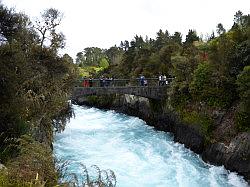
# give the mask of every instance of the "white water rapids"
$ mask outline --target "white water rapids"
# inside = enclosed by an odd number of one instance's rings
[[[76,117],[71,119],[64,132],[56,135],[54,146],[55,155],[71,162],[70,170],[78,175],[82,174],[80,163],[84,164],[88,167],[92,165],[96,165],[102,169],[109,169],[113,170],[116,176],[118,187],[173,187],[177,186],[184,187],[194,187],[198,186],[205,187],[226,187],[231,187],[235,186],[240,187],[248,186],[242,177],[221,167],[214,166],[204,163],[198,155],[187,149],[181,144],[174,142],[172,136],[168,133],[156,131],[151,127],[146,125],[145,122],[136,117],[132,117],[117,113],[113,111],[104,111],[94,108],[90,108],[78,106],[74,106],[75,113]]]

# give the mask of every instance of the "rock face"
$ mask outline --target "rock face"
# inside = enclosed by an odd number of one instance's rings
[[[223,165],[228,169],[232,171],[235,171],[244,176],[245,176],[249,183],[250,177],[250,133],[241,133],[232,140],[228,146],[222,143],[215,143],[208,146],[206,148],[202,154],[202,157],[204,160],[216,165]]]
[[[233,139],[227,147],[225,144],[219,142],[212,144],[205,144],[205,137],[193,126],[182,123],[174,112],[169,110],[165,105],[164,101],[148,99],[136,96],[128,95],[121,95],[115,97],[112,103],[107,104],[97,103],[89,103],[82,100],[75,103],[79,103],[107,109],[112,109],[129,115],[136,116],[142,119],[147,122],[147,124],[155,127],[155,129],[167,132],[172,132],[174,135],[174,140],[180,143],[182,143],[196,153],[201,154],[204,161],[206,161],[216,165],[224,165],[228,170],[235,171],[244,176],[247,181],[250,182],[250,133],[244,133],[240,134]]]

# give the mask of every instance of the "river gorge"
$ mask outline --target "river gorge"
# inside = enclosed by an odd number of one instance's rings
[[[174,142],[173,134],[160,131],[156,131],[153,127],[149,126],[142,120],[136,117],[131,117],[123,114],[117,113],[111,110],[106,111],[94,108],[74,105],[75,117],[68,123],[64,132],[56,135],[54,146],[54,152],[56,157],[71,161],[70,162],[69,170],[80,178],[82,175],[81,163],[85,165],[89,168],[92,165],[96,165],[101,169],[110,169],[115,172],[118,187],[127,187],[136,186],[141,187],[176,186],[204,186],[248,186],[242,177],[233,172],[230,172],[222,166],[218,167],[206,163],[196,154],[183,146],[185,145]]]

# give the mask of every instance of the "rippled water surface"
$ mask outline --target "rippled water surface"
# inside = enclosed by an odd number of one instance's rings
[[[209,186],[247,186],[247,183],[239,176],[235,173],[229,172],[222,167],[217,167],[206,164],[195,154],[180,144],[173,142],[173,137],[167,133],[156,131],[151,127],[146,125],[145,122],[137,118],[116,113],[113,111],[104,111],[93,108],[74,106],[76,116],[70,122],[63,133],[56,135],[56,139],[54,145],[55,154],[59,157],[71,161],[71,165],[70,170],[80,176],[81,166],[77,163],[84,163],[87,167],[93,165],[97,165],[102,169],[110,169],[114,171],[117,179],[117,187],[169,187],[180,186],[184,187]]]

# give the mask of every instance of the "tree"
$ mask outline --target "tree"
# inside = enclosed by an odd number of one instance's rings
[[[73,64],[73,59],[70,55],[66,53],[66,54],[63,55],[63,59],[64,59],[68,62]]]
[[[8,9],[1,4],[1,1],[0,4],[0,40],[2,42],[6,41],[6,40],[10,42],[15,35],[18,31],[18,26],[22,24],[20,22],[19,20],[20,18],[18,14],[14,13],[14,10],[12,9]]]
[[[173,73],[176,78],[176,81],[180,82],[187,81],[185,82],[190,82],[193,71],[193,68],[187,57],[177,54],[171,58],[171,60],[173,64]]]
[[[238,87],[239,97],[240,95],[240,109],[237,116],[237,121],[238,129],[241,131],[250,131],[250,109],[249,111],[250,105],[250,66],[245,66],[242,72],[238,75],[236,83]]]
[[[220,22],[217,26],[217,31],[218,35],[224,34],[226,31],[221,23]]]
[[[24,180],[30,180],[35,177],[28,175],[32,173],[39,173],[39,178],[41,177],[46,181],[46,186],[54,186],[57,179],[55,175],[54,164],[50,148],[55,130],[58,131],[63,130],[66,122],[72,114],[68,100],[76,79],[75,68],[73,63],[68,55],[59,56],[53,47],[43,47],[36,36],[39,35],[30,26],[28,17],[22,14],[17,13],[12,9],[5,8],[0,2],[0,37],[2,41],[0,45],[0,122],[0,159],[2,163],[8,162],[8,175],[10,174],[12,182],[18,178],[18,182]],[[42,25],[37,25],[44,33],[44,40],[47,35],[49,22],[44,22],[46,27],[42,30]],[[26,139],[27,147],[25,147],[23,143]],[[51,25],[58,25],[53,20]],[[11,185],[9,186],[17,186],[22,183]],[[57,39],[53,35],[51,39]],[[37,168],[38,165],[45,166]],[[19,172],[23,172],[20,177]],[[52,20],[51,16],[48,20]],[[51,33],[55,32],[51,29]],[[12,174],[15,170],[15,175]]]
[[[156,39],[155,44],[156,49],[160,50],[164,45],[165,44],[168,42],[169,38],[169,34],[167,30],[166,29],[165,33],[160,29],[158,33],[157,31],[157,35]]]
[[[59,26],[61,22],[63,15],[57,9],[51,8],[44,11],[41,16],[41,19],[36,21],[35,29],[39,32],[41,38],[40,39],[40,46],[42,47],[45,45],[46,41],[49,42],[49,46],[55,49],[64,47],[64,35],[61,33],[57,33],[56,30],[57,26]]]
[[[242,72],[238,75],[236,83],[237,83],[239,95],[241,99],[241,100],[245,102],[245,109],[248,110],[249,110],[250,106],[250,66],[245,66]]]
[[[9,9],[5,7],[0,3],[0,44],[7,42],[9,42],[9,43],[15,39],[16,40],[22,40],[22,45],[24,46],[29,44],[27,43],[35,43],[34,39],[38,36],[36,34],[33,29],[32,31],[31,24],[31,23],[29,19],[26,15],[20,13],[16,13],[14,9]]]
[[[240,26],[242,26],[243,22],[243,14],[239,9],[239,12],[238,10],[234,16],[234,22]]]
[[[171,36],[171,39],[175,42],[180,45],[182,44],[182,36],[180,32],[175,32],[174,35]]]
[[[79,65],[83,63],[84,57],[83,52],[78,52],[76,55],[76,64]]]
[[[199,41],[199,37],[197,35],[196,31],[191,29],[187,32],[189,33],[186,35],[186,39],[184,43],[186,45],[194,44],[192,43],[195,41]]]
[[[102,67],[104,69],[108,68],[109,64],[108,60],[105,58],[103,58],[101,59],[99,65],[100,63],[100,67]]]
[[[111,47],[104,53],[107,55],[107,56],[109,60],[110,64],[119,64],[121,62],[123,53],[124,53],[122,49],[115,46]]]

